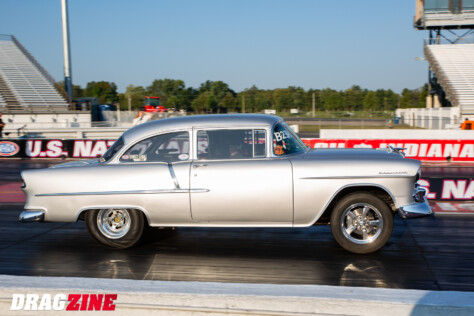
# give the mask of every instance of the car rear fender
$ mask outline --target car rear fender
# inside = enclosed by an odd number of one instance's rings
[[[142,207],[134,205],[101,205],[99,206],[88,206],[80,209],[77,213],[76,217],[76,221],[79,220],[84,220],[85,214],[86,212],[90,210],[111,209],[134,209],[139,211],[144,214],[145,217],[148,225],[149,225],[150,221],[149,215],[147,211]]]

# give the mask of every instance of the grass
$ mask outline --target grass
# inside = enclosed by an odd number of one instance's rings
[[[388,126],[364,126],[334,125],[299,125],[299,132],[319,132],[321,128],[322,129],[390,129]],[[422,128],[413,127],[406,125],[393,125],[391,129],[422,129]]]
[[[331,118],[350,119],[354,118],[371,119],[393,119],[395,116],[395,111],[315,111],[315,118]],[[286,117],[303,118],[312,118],[312,111],[308,112],[301,112],[298,114],[292,114],[289,112],[277,112],[278,116]]]

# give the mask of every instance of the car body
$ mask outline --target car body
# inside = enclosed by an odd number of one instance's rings
[[[423,189],[417,186],[421,164],[418,160],[407,159],[396,149],[308,149],[279,116],[248,114],[191,116],[158,120],[139,125],[126,131],[100,159],[75,161],[44,169],[22,171],[23,189],[27,197],[24,211],[20,216],[21,222],[36,221],[71,222],[84,219],[92,236],[100,242],[110,247],[125,248],[132,246],[138,241],[146,227],[307,227],[319,223],[330,223],[334,238],[347,250],[358,253],[373,252],[382,247],[390,237],[393,225],[393,215],[397,212],[406,218],[432,214]]]

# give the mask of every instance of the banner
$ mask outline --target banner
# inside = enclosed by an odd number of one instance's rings
[[[474,198],[474,177],[466,178],[423,178],[418,181],[418,185],[419,184],[427,189],[427,193],[426,197],[430,200],[451,201],[472,201]]]
[[[106,140],[100,139],[96,140],[82,139],[77,140],[71,139],[64,140],[58,139],[10,139],[4,141],[0,140],[0,158],[96,158],[102,156],[115,141],[116,140]]]
[[[312,148],[387,148],[388,146],[406,148],[404,152],[407,158],[411,158],[426,161],[474,162],[474,140],[407,140],[401,139],[397,140],[369,139],[302,139],[306,144]],[[116,141],[108,139],[68,139],[64,140],[60,139],[14,139],[0,140],[0,158],[94,158],[99,157]]]
[[[404,152],[407,158],[411,158],[426,161],[442,161],[465,162],[474,162],[474,140],[441,140],[433,139],[429,140],[421,139],[417,140],[409,139],[356,139],[303,139],[304,143],[312,148],[386,148],[390,146],[394,147],[405,148]]]

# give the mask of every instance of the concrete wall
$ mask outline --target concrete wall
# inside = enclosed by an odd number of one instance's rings
[[[90,112],[77,112],[75,113],[60,113],[54,114],[50,113],[20,114],[6,114],[4,113],[2,118],[6,125],[5,131],[13,131],[26,125],[26,129],[45,128],[60,128],[83,127],[91,127],[91,116]]]
[[[474,294],[470,292],[405,290],[377,288],[305,285],[249,284],[198,282],[180,282],[133,280],[45,277],[29,277],[0,275],[0,315],[36,315],[40,314],[69,315],[66,311],[10,311],[13,294],[36,294],[42,297],[45,294],[57,294],[86,293],[117,293],[116,308],[110,315],[268,315],[383,315],[388,316],[423,315],[472,315],[474,311]],[[87,312],[86,315],[108,315],[108,312]]]

